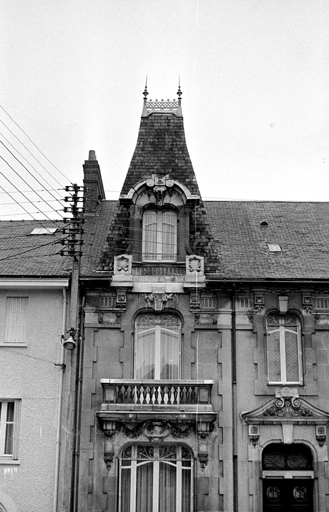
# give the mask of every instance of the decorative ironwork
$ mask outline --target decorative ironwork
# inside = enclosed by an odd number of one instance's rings
[[[179,100],[172,99],[174,100],[166,99],[168,100],[160,99],[162,100],[154,99],[156,100],[149,99],[151,100],[146,100],[146,104],[147,110],[162,111],[170,111],[178,109],[179,105]]]
[[[290,397],[283,397],[277,399],[273,405],[264,411],[263,416],[282,417],[313,417],[314,415],[312,411],[308,409],[302,404],[298,398]]]
[[[309,449],[306,445],[300,444],[285,445],[277,444],[271,444],[264,449],[262,466],[264,470],[276,470],[280,471],[287,470],[291,471],[304,470],[312,470],[313,465],[312,462],[312,455]]]
[[[308,494],[307,490],[305,486],[299,486],[301,485],[294,487],[292,493],[295,500],[300,503],[304,502],[308,500]]]
[[[281,497],[281,493],[279,488],[276,486],[269,486],[266,491],[266,495],[267,497],[270,502],[274,503],[279,501]]]

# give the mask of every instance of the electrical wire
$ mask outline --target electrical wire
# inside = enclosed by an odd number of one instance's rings
[[[35,171],[38,176],[44,180],[49,189],[45,190],[50,193],[53,197],[55,197],[50,191],[52,190],[51,185],[37,170],[14,146],[15,145],[11,144],[9,140],[0,132],[0,134],[6,141],[20,156],[31,168]],[[9,152],[23,165],[18,158],[13,155],[13,154],[2,141],[0,141]],[[58,201],[60,199],[54,198]],[[41,186],[45,186],[42,183]],[[60,197],[62,201],[62,196],[60,196]]]
[[[10,255],[3,257],[5,258],[0,258],[0,261],[4,261],[10,259],[14,259],[20,257],[21,255],[47,246],[59,244],[60,243],[60,239],[56,241],[54,243],[54,241],[43,244],[37,245],[39,246],[34,246],[30,248],[19,253],[15,253],[14,255]],[[16,250],[12,248],[11,248],[7,250]],[[41,255],[42,257],[48,255]],[[35,256],[39,256],[40,258],[40,254]],[[57,254],[52,254],[55,255]]]
[[[30,184],[12,167],[0,154],[0,157],[13,171],[27,186],[30,186]],[[35,180],[39,185],[43,186],[43,184],[39,182],[26,167],[23,163],[19,161],[15,155],[7,148],[6,148],[12,155],[28,172]],[[53,210],[57,213],[57,211],[50,205],[48,203],[39,193],[36,193],[39,198]],[[0,143],[4,145],[6,147],[1,140]],[[32,186],[31,188],[32,192],[34,192],[32,188]],[[60,206],[62,206],[60,202],[59,201]]]
[[[72,183],[51,161],[46,156],[33,141],[29,136],[20,126],[13,118],[5,109],[0,103],[0,107],[6,114],[14,123],[24,134],[33,145],[46,160],[64,177],[66,181]],[[6,127],[15,137],[36,160],[38,161],[34,156],[28,149],[5,124],[4,122],[0,120]],[[56,182],[60,184],[60,183],[54,178]]]

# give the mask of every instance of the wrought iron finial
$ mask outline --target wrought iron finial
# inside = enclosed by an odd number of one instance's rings
[[[146,102],[148,94],[149,94],[147,88],[147,74],[146,77],[145,88],[143,94],[144,98],[144,102]]]
[[[179,78],[179,82],[177,94],[179,103],[181,102],[181,97],[182,95],[180,83],[180,75]]]

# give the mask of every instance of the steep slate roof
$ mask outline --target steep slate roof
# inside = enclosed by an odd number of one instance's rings
[[[31,235],[32,229],[46,227],[53,228],[57,225],[59,230],[64,225],[60,222],[38,221],[21,220],[19,221],[0,221],[0,277],[65,277],[70,275],[71,263],[71,258],[63,257],[57,254],[62,247],[59,242],[61,236],[58,232],[53,235]]]
[[[329,203],[263,202],[233,202],[206,202],[205,204],[211,229],[216,241],[221,269],[221,278],[230,279],[320,279],[329,279]],[[281,246],[282,252],[271,253],[268,248],[267,243],[275,243]],[[259,225],[264,221],[268,222],[268,227]]]
[[[161,177],[169,173],[171,179],[176,179],[186,186],[192,195],[200,194],[198,186],[186,144],[183,121],[183,117],[167,113],[153,114],[146,117],[142,117],[136,146],[125,181],[122,188],[121,194],[127,194],[132,187],[137,183],[151,177],[152,173]]]
[[[306,280],[329,279],[329,203],[269,202],[222,201],[218,202],[204,202],[211,232],[214,238],[214,244],[218,254],[220,267],[216,275],[208,274],[208,279],[233,280],[274,280],[287,279]],[[103,201],[100,205],[96,217],[88,219],[85,227],[86,233],[82,271],[83,275],[98,276],[110,275],[110,272],[96,273],[99,259],[106,241],[109,226],[115,214],[118,203],[114,201]],[[275,243],[281,245],[282,253],[270,253],[267,243]],[[260,227],[262,221],[269,223],[267,227]]]

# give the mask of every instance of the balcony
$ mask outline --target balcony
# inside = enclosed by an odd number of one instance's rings
[[[150,420],[155,421],[186,424],[197,424],[198,433],[202,432],[209,433],[210,425],[215,421],[216,416],[211,403],[212,380],[138,380],[100,379],[103,390],[103,402],[100,411],[96,413],[103,430],[109,435],[117,430],[119,424],[129,424],[136,425]]]

